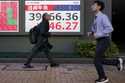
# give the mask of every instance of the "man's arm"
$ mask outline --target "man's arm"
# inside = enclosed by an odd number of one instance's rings
[[[95,30],[92,24],[89,31],[87,34],[89,36],[95,35],[94,34]]]
[[[107,33],[105,34],[110,33],[114,30],[113,29],[112,24],[111,23],[106,15],[104,15],[102,19],[102,23],[104,28],[103,33]]]

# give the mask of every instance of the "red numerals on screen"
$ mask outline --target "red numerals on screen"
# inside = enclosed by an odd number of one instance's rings
[[[55,29],[58,30],[70,30],[68,31],[73,30],[77,30],[78,28],[78,23],[80,22],[66,22],[62,24],[61,22],[51,22],[50,25],[50,29],[55,30]]]

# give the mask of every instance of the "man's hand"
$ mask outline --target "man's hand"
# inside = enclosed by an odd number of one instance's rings
[[[51,37],[51,33],[49,32],[47,32],[47,36],[50,37]]]
[[[95,32],[94,34],[93,34],[95,38],[96,36]]]
[[[89,37],[93,35],[93,32],[88,32],[87,35]]]

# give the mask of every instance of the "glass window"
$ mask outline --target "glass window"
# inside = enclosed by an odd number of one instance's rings
[[[0,32],[19,32],[19,1],[12,0],[14,1],[10,0],[11,1],[7,0],[9,1],[0,1]]]
[[[25,32],[29,32],[30,29],[42,21],[42,14],[47,12],[47,13],[51,15],[50,26],[50,32],[80,32],[80,1],[78,0],[73,0],[67,1],[57,0],[49,1],[43,0],[45,1],[27,0],[29,1],[25,1]]]

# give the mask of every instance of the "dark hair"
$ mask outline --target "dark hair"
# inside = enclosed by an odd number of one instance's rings
[[[49,15],[47,14],[49,13],[43,13],[43,14],[42,18],[45,19],[45,16]]]
[[[101,7],[100,10],[101,12],[105,7],[105,6],[104,2],[98,0],[93,2],[95,3],[99,6]]]
[[[48,13],[43,13],[42,17],[42,21],[49,21],[46,19],[47,18],[45,17],[50,15]]]

